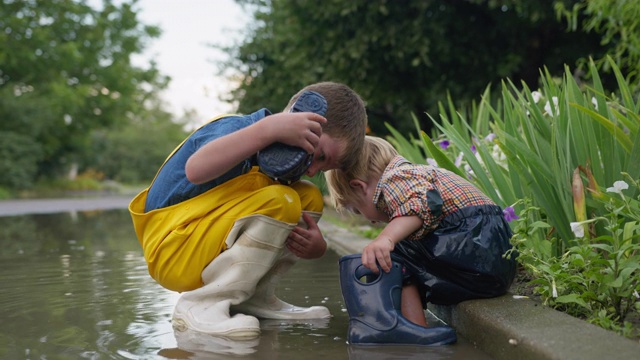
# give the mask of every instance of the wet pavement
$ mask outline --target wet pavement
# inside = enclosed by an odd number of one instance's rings
[[[459,334],[495,359],[578,359],[582,360],[611,359],[636,359],[640,353],[640,344],[580,320],[541,305],[532,300],[514,297],[513,293],[495,299],[467,301],[455,306],[445,307],[431,306],[430,309],[440,318],[455,328]],[[94,198],[11,200],[0,201],[0,216],[14,216],[26,214],[43,214],[64,211],[68,212],[115,209],[125,209],[133,196],[111,196]],[[370,241],[325,220],[321,220],[320,225],[331,248],[340,256],[359,252]]]

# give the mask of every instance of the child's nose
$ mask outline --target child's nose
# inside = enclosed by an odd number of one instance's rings
[[[312,163],[307,170],[306,173],[307,176],[311,177],[315,176],[315,175],[318,171],[318,167],[313,163]]]

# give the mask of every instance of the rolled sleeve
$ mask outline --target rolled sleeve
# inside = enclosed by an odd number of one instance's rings
[[[382,209],[391,219],[402,216],[417,216],[423,220],[423,224],[421,228],[409,236],[409,239],[419,239],[437,227],[437,220],[440,216],[442,204],[440,196],[435,197],[431,194],[438,191],[430,184],[420,184],[423,186],[416,186],[415,175],[410,171],[404,171],[400,168],[395,171],[388,172],[380,180],[380,198],[384,199]],[[431,205],[430,200],[436,202]]]

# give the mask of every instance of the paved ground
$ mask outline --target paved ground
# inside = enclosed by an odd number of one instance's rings
[[[133,196],[123,196],[118,196],[79,198],[51,199],[1,200],[0,201],[0,216],[12,216],[30,214],[41,214],[61,212],[86,211],[99,210],[123,209],[127,207]]]

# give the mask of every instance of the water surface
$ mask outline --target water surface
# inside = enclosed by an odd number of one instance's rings
[[[322,359],[472,359],[485,360],[489,358],[461,338],[457,345],[431,348],[404,346],[358,347],[346,345],[347,315],[344,309],[338,281],[338,254],[329,251],[321,260],[299,262],[279,285],[279,297],[297,305],[326,305],[334,316],[330,320],[295,323],[276,321],[261,321],[262,336],[256,340],[236,342],[191,334],[176,338],[170,322],[172,312],[179,295],[160,287],[149,277],[140,246],[135,237],[128,212],[124,210],[97,211],[0,217],[0,359],[303,359],[307,360]]]

